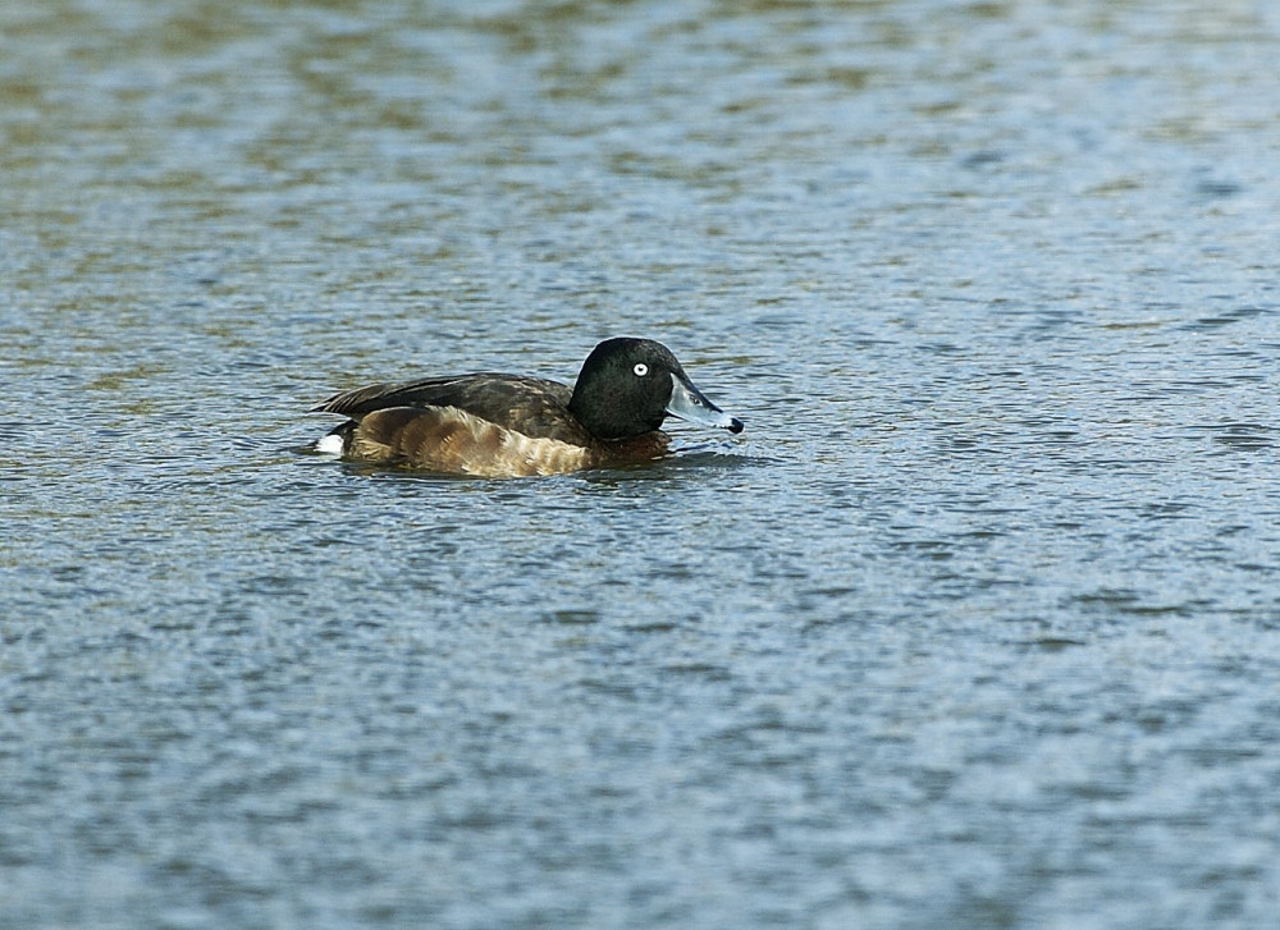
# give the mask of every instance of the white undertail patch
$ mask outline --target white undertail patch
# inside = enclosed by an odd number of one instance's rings
[[[344,446],[343,437],[334,433],[330,433],[318,439],[315,443],[314,447],[317,452],[325,454],[336,455],[342,455]]]

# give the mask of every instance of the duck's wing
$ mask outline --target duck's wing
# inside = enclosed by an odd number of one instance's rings
[[[334,395],[315,407],[311,411],[336,413],[358,421],[372,412],[390,408],[456,408],[481,419],[528,436],[580,443],[584,440],[582,427],[567,409],[573,391],[569,386],[552,380],[496,373],[478,373],[460,376],[427,378],[404,382],[376,384]]]

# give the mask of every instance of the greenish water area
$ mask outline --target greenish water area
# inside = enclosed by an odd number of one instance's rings
[[[0,18],[0,930],[816,928],[1119,930],[1273,928],[1280,910],[1280,303],[1280,6],[1260,2],[991,0],[552,2],[5,0]],[[517,480],[458,479],[344,464],[306,449],[338,421],[306,410],[335,391],[418,375],[505,370],[570,381],[593,344],[620,334],[666,343],[706,394],[747,425],[740,437],[672,423],[678,454],[648,466]]]

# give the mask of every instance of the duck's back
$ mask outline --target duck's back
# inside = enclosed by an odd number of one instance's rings
[[[453,377],[436,377],[404,382],[377,384],[335,395],[313,409],[318,412],[333,412],[360,422],[371,413],[392,408],[439,409],[450,408],[464,413],[476,421],[489,423],[534,439],[546,439],[577,445],[587,445],[591,437],[567,408],[573,392],[569,386],[552,380],[497,373],[479,373]]]

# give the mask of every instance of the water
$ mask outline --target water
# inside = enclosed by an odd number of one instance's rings
[[[0,9],[0,333],[0,508],[0,927],[9,928],[1106,928],[1272,927],[1280,898],[1280,589],[1275,267],[1278,13],[1263,3],[1020,2],[244,3],[12,0]],[[741,440],[677,427],[683,454],[653,467],[514,481],[441,479],[342,465],[300,451],[332,422],[304,411],[331,392],[374,380],[492,368],[570,379],[594,342],[623,333],[667,342],[704,391],[748,424]]]

